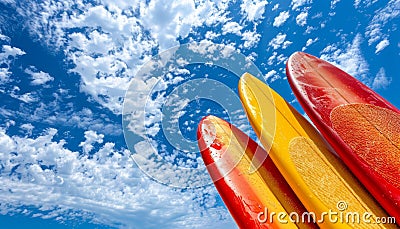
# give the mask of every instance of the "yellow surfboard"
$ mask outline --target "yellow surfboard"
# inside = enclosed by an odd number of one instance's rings
[[[306,210],[300,201],[280,173],[269,157],[263,157],[268,154],[264,149],[243,132],[233,125],[215,116],[207,116],[200,121],[198,128],[198,143],[204,162],[217,190],[234,219],[239,227],[244,229],[263,228],[295,229],[299,228],[308,229],[319,228],[313,223],[292,220],[291,216],[296,215],[302,215]],[[249,172],[253,160],[263,160],[261,165],[255,172]]]
[[[285,100],[268,86],[250,74],[246,73],[242,77],[239,83],[239,93],[242,102],[252,126],[265,148],[269,149],[269,155],[281,173],[308,211],[304,219],[313,217],[321,228],[396,228],[395,224],[386,224],[380,223],[389,218],[387,214],[360,184],[347,168],[331,150],[315,128]]]

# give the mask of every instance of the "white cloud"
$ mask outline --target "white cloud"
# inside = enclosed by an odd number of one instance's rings
[[[87,5],[80,1],[66,0],[60,1],[46,0],[41,3],[29,2],[24,9],[17,9],[21,14],[26,17],[31,33],[42,41],[55,48],[61,47],[65,50],[68,61],[72,62],[76,67],[70,71],[81,75],[81,90],[89,95],[100,104],[117,114],[121,113],[123,96],[129,82],[141,65],[147,61],[155,50],[164,50],[178,44],[178,37],[184,38],[195,28],[202,25],[212,26],[218,24],[223,24],[229,21],[225,14],[229,1],[219,1],[218,3],[208,0],[196,3],[190,0],[180,1],[156,0],[147,3],[143,0],[135,0],[127,2],[119,1],[115,2],[103,1],[104,5],[100,4]],[[262,14],[265,1],[247,1],[244,10],[249,20],[258,20]],[[74,33],[67,32],[75,29]],[[62,15],[56,18],[55,15]]]
[[[100,0],[101,2],[109,8],[111,9],[115,9],[120,10],[118,9],[125,10],[130,9],[130,8],[139,6],[142,1],[140,0],[115,0],[111,1],[105,0]]]
[[[342,0],[332,0],[331,3],[331,9],[335,9],[335,8],[337,4],[338,3]]]
[[[277,52],[274,51],[272,55],[268,58],[268,62],[267,60],[268,65],[271,65],[269,66],[273,65],[275,60],[277,56]]]
[[[30,67],[25,69],[25,73],[30,74],[33,80],[31,82],[32,85],[41,85],[45,84],[50,81],[52,81],[55,79],[52,77],[47,73],[42,71],[38,71],[34,66],[30,66]]]
[[[355,77],[360,80],[367,85],[371,85],[371,80],[368,76],[369,70],[369,66],[367,62],[363,56],[361,52],[361,47],[362,39],[361,34],[357,34],[354,38],[352,42],[345,45],[345,48],[341,49],[336,45],[329,45],[322,51],[321,58],[334,64],[349,74]]]
[[[9,42],[10,40],[11,39],[7,36],[0,33],[0,40],[6,41]]]
[[[179,1],[156,0],[154,1],[150,1],[149,6],[141,9],[141,23],[150,30],[160,46],[162,50],[170,48],[179,44],[176,38],[179,36],[186,37],[190,31],[191,27],[202,24],[203,19],[198,18],[194,2],[189,0]]]
[[[261,37],[261,35],[256,32],[258,31],[244,31],[242,35],[242,39],[244,42],[243,46],[245,47],[243,48],[249,48],[253,47],[258,44],[259,41]]]
[[[266,74],[264,76],[264,80],[267,81],[274,77],[277,73],[275,70],[272,70],[270,71]]]
[[[5,130],[0,128],[0,149],[1,155],[0,153],[1,160],[2,162],[5,155],[10,153],[16,150],[16,145],[13,139],[5,133]]]
[[[248,21],[254,22],[259,20],[263,18],[263,15],[265,11],[265,7],[268,3],[268,1],[264,0],[243,0],[242,4],[240,6],[242,14],[243,14]]]
[[[375,53],[379,53],[380,52],[388,46],[389,46],[390,43],[389,40],[385,39],[381,41],[376,45],[376,49]]]
[[[5,58],[14,57],[26,54],[25,52],[18,48],[10,46],[11,45],[3,45],[2,48],[2,52],[0,57],[1,59]]]
[[[303,26],[307,24],[307,22],[308,12],[301,12],[296,18],[296,22],[299,26]]]
[[[276,11],[279,7],[279,3],[278,3],[274,5],[272,9],[272,11]]]
[[[98,134],[94,131],[90,130],[89,131],[85,131],[84,136],[85,134],[85,141],[80,143],[79,146],[82,147],[84,153],[88,153],[93,150],[94,146],[92,145],[95,143],[103,143],[104,134]]]
[[[28,136],[29,136],[31,135],[34,128],[34,126],[30,123],[26,123],[24,124],[23,124],[19,127],[22,129],[26,131]]]
[[[294,42],[289,41],[285,41],[282,46],[282,49],[285,49],[293,43]]]
[[[292,10],[295,10],[302,6],[306,4],[311,4],[312,2],[312,0],[292,0],[291,4],[292,8]]]
[[[209,228],[216,224],[221,227],[235,227],[228,212],[221,207],[216,207],[216,191],[212,186],[186,191],[176,190],[151,181],[145,177],[128,156],[129,152],[122,150],[117,150],[113,143],[107,142],[103,144],[93,153],[91,157],[66,149],[64,140],[54,141],[54,137],[58,134],[56,129],[49,129],[40,136],[35,138],[8,136],[5,129],[0,129],[0,159],[2,166],[0,181],[2,185],[0,196],[2,203],[0,210],[3,214],[12,214],[16,212],[33,216],[33,212],[27,211],[23,212],[24,206],[36,207],[35,217],[50,218],[61,221],[81,218],[106,225],[122,227],[157,228],[161,225],[166,228],[180,228],[195,227],[199,225]],[[205,210],[201,205],[205,205],[210,210]]]
[[[357,8],[366,8],[377,2],[379,0],[362,0],[364,1],[358,0],[354,0],[354,7]]]
[[[14,86],[13,89],[8,92],[11,97],[17,99],[26,103],[29,103],[38,101],[38,98],[36,92],[29,92],[22,94],[17,93],[21,90],[18,86]]]
[[[207,31],[205,35],[205,38],[209,40],[212,40],[220,36],[220,34],[216,33],[213,31]]]
[[[305,32],[308,34],[309,34],[313,31],[317,30],[319,28],[311,26],[307,26],[307,28]],[[321,27],[322,29],[324,25],[324,24],[322,22]]]
[[[302,51],[306,50],[307,46],[308,47],[319,40],[319,38],[317,37],[313,39],[309,38],[306,42],[305,48],[304,46],[302,49]]]
[[[379,89],[383,89],[389,86],[392,80],[391,78],[387,77],[385,72],[384,68],[380,68],[379,72],[377,74],[373,80],[372,87],[374,90]]]
[[[284,24],[289,17],[290,16],[289,11],[283,11],[276,17],[275,18],[273,24],[273,26],[278,27],[279,27]]]
[[[2,50],[0,53],[0,65],[4,65],[5,67],[0,68],[0,85],[5,83],[9,81],[11,76],[10,67],[14,59],[18,58],[18,56],[25,55],[26,53],[20,49],[16,47],[13,47],[9,45],[2,45]],[[9,42],[9,38],[6,36],[0,34],[1,36],[1,40],[4,40]]]
[[[319,38],[317,37],[313,39],[311,39],[311,38],[307,40],[306,45],[307,47],[319,40]]]
[[[385,7],[381,9],[376,11],[374,16],[367,27],[365,33],[368,38],[369,36],[368,44],[371,45],[376,42],[383,38],[387,39],[388,35],[385,35],[382,31],[385,26],[389,24],[390,21],[400,16],[400,0],[390,0]],[[388,28],[389,32],[392,29]]]
[[[289,58],[287,57],[283,54],[278,54],[275,50],[272,55],[268,59],[267,64],[271,66],[275,66],[283,63]]]
[[[49,0],[44,3],[39,5],[32,2],[31,8],[40,11],[48,12],[42,17],[37,19],[35,12],[25,11],[26,17],[32,20],[30,27],[31,31],[41,38],[42,41],[48,42],[50,46],[55,43],[57,47],[64,47],[68,61],[72,62],[76,67],[69,70],[76,73],[81,76],[81,90],[89,95],[100,104],[117,114],[121,112],[122,106],[122,99],[128,84],[135,71],[150,55],[151,50],[157,45],[150,37],[145,37],[143,27],[140,26],[136,18],[123,13],[115,7],[109,10],[100,5],[91,6],[86,5],[81,2],[67,1],[63,1],[61,5]],[[86,28],[81,32],[67,33],[67,30],[73,29],[82,31],[82,28]],[[57,19],[56,14],[63,15],[61,20]],[[47,29],[40,29],[43,27]]]
[[[285,34],[279,33],[279,34],[269,42],[269,46],[273,47],[273,49],[277,49],[281,47],[281,46],[285,41],[287,35]]]
[[[222,34],[224,35],[228,33],[230,33],[235,34],[239,36],[241,35],[241,31],[243,27],[236,22],[228,22],[224,24],[222,28]]]

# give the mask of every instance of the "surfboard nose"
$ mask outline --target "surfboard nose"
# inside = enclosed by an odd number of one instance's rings
[[[264,149],[243,132],[233,125],[215,116],[207,116],[200,121],[198,129],[198,141],[202,156],[213,182],[225,204],[240,228],[316,228],[315,224],[311,222],[291,222],[288,217],[290,213],[298,215],[302,215],[306,210],[284,179],[270,158],[266,157],[267,153]],[[268,213],[272,212],[284,214],[286,223],[282,223]],[[250,170],[255,159],[260,161],[261,166],[252,172]]]

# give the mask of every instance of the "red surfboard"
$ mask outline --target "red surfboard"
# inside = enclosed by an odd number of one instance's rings
[[[390,215],[396,217],[396,221],[400,226],[400,111],[382,97],[362,83],[342,70],[327,62],[311,55],[297,51],[287,61],[286,72],[290,85],[299,102],[307,114],[321,133],[339,155],[344,162]]]
[[[237,128],[229,123],[221,119],[214,116],[207,116],[200,121],[197,132],[198,138],[198,144],[204,161],[208,171],[219,193],[228,209],[239,227],[247,229],[260,228],[317,228],[315,224],[305,224],[301,222],[293,222],[290,217],[294,214],[301,216],[306,210],[278,170],[269,157],[266,158],[267,152],[249,137]],[[262,160],[258,162],[261,166],[255,170],[251,167],[256,160]]]

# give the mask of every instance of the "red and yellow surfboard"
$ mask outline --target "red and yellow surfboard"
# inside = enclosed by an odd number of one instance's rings
[[[306,210],[278,170],[269,157],[265,157],[267,152],[249,137],[237,128],[229,123],[221,119],[214,116],[207,116],[200,123],[198,127],[198,142],[204,162],[213,181],[225,204],[233,217],[240,228],[248,229],[257,228],[317,228],[315,224],[311,223],[302,223],[301,220],[295,222],[289,218],[291,213],[301,216]],[[260,167],[256,170],[252,172],[252,164],[255,160],[263,160]]]

